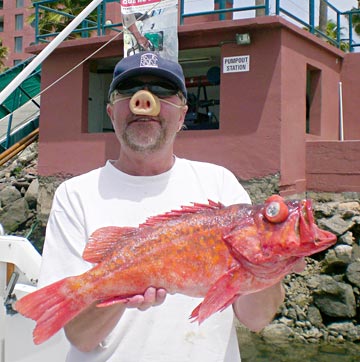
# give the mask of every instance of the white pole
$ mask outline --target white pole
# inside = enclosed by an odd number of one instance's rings
[[[342,82],[339,82],[339,122],[340,122],[339,126],[340,140],[343,141],[344,141],[344,137],[343,120],[343,105],[342,88]]]
[[[5,302],[4,297],[6,285],[6,278],[7,272],[6,263],[0,262],[0,304],[1,302],[0,309],[0,362],[5,362],[5,322],[6,312],[5,308],[4,303]]]
[[[20,73],[1,91],[0,96],[0,104],[2,104],[12,93],[32,72],[39,65],[43,62],[62,41],[79,25],[103,0],[93,0],[78,16],[49,43],[32,61],[25,69]]]

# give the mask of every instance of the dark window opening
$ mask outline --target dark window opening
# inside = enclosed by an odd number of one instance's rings
[[[87,98],[88,98],[88,113],[87,132],[92,133],[100,133],[113,132],[113,129],[111,121],[106,112],[106,107],[108,100],[108,91],[111,81],[114,67],[118,59],[108,59],[104,60],[91,60],[89,63],[89,90]]]
[[[17,14],[19,15],[15,15],[15,30],[18,31],[23,29],[24,21],[24,19],[23,14]]]
[[[16,8],[20,8],[24,7],[24,0],[16,0]]]
[[[14,40],[14,49],[15,53],[22,53],[23,51],[23,37],[15,37]]]
[[[220,73],[220,67],[216,66],[212,66],[207,72],[206,76],[201,76],[195,77],[187,81],[188,97],[187,96],[188,110],[185,119],[185,130],[208,129],[219,129],[219,110],[220,102],[219,95]]]
[[[179,52],[179,60],[184,72],[188,94],[188,111],[185,118],[185,130],[206,130],[219,129],[220,97],[220,53],[219,48],[206,48],[197,50],[184,50]],[[94,59],[89,62],[87,66],[89,74],[89,88],[87,98],[88,99],[87,122],[83,124],[84,132],[97,133],[113,132],[112,124],[106,112],[106,105],[108,101],[108,91],[112,78],[114,66],[120,58],[109,58],[107,59]]]
[[[307,67],[307,73],[306,96],[306,134],[321,135],[321,70],[318,69],[309,65]]]

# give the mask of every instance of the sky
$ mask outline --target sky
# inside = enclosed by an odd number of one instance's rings
[[[309,23],[309,0],[281,0],[280,6],[300,19],[305,22]],[[342,12],[350,10],[354,7],[357,8],[358,4],[357,0],[326,0],[331,4],[339,11]],[[248,6],[254,5],[255,0],[234,0],[234,5],[239,7],[247,5]],[[347,33],[348,25],[348,21],[345,16],[341,16],[340,20],[341,22],[340,26],[344,29],[344,34]],[[320,4],[320,0],[315,0],[315,17],[316,21],[318,20],[319,8]],[[335,11],[328,7],[328,18],[335,20],[337,15]],[[241,12],[236,14],[238,18],[247,17],[252,13],[250,12]],[[275,13],[275,0],[270,0],[270,11],[272,14]],[[280,14],[280,16],[284,16],[286,18],[285,14]],[[292,21],[292,20],[287,18],[288,20]],[[252,14],[255,12],[253,10]]]
[[[303,21],[309,24],[309,0],[281,0],[280,6]],[[184,5],[185,9],[185,13],[192,13],[204,11],[210,11],[214,9],[214,0],[185,0]],[[358,4],[357,0],[326,0],[331,4],[339,11],[342,12],[349,10],[354,7],[357,8]],[[255,0],[233,0],[234,7],[240,7],[255,6]],[[345,16],[340,16],[340,26],[343,30],[342,33],[344,37],[348,37],[348,21]],[[255,11],[242,11],[234,14],[234,19],[238,19],[252,17],[255,15]],[[319,8],[320,0],[315,0],[315,17],[316,21],[315,25],[318,25],[317,21],[318,21]],[[329,8],[328,9],[328,18],[336,21],[336,12]],[[270,13],[275,14],[275,0],[270,0]],[[297,23],[282,13],[279,15],[300,26],[303,26],[301,24]],[[360,37],[353,33],[353,36],[357,43],[360,42]],[[360,48],[356,51],[360,51]]]
[[[335,6],[337,8],[342,11],[345,11],[350,9],[353,7],[357,7],[357,1],[355,0],[331,0],[327,2],[329,2]],[[300,0],[299,3],[303,1],[304,0]]]
[[[214,6],[214,0],[185,0],[185,13],[188,13],[200,11],[206,11],[213,10]],[[304,12],[302,13],[308,12],[308,8],[309,0],[281,0],[281,7],[294,11]],[[349,10],[353,7],[357,7],[357,0],[328,0],[329,4],[330,3],[340,11],[344,11]],[[251,6],[255,4],[255,0],[234,0],[234,7]],[[275,0],[270,0],[271,8],[271,12],[275,12]],[[319,0],[315,0],[315,5],[317,9],[319,6]]]

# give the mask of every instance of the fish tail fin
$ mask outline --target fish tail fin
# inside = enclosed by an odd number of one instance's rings
[[[44,342],[52,336],[59,330],[69,321],[77,315],[87,305],[79,299],[81,298],[73,299],[65,287],[69,278],[66,278],[38,290],[25,296],[15,303],[15,309],[21,314],[36,321],[36,326],[33,332],[33,339],[35,344],[40,344]]]

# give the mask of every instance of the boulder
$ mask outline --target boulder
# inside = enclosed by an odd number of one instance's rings
[[[38,196],[39,190],[39,183],[38,179],[34,179],[29,186],[26,192],[24,197],[27,202],[30,209],[36,209]]]
[[[327,230],[333,233],[338,236],[343,234],[351,229],[355,224],[355,223],[351,218],[349,219],[344,220],[340,215],[335,215],[330,218],[327,219],[323,218],[317,221],[320,228]]]
[[[5,187],[0,191],[0,202],[2,207],[5,207],[9,205],[15,201],[21,198],[22,196],[20,192],[16,187],[10,185]]]
[[[349,265],[346,271],[346,276],[349,281],[355,286],[360,288],[360,261],[357,261],[350,264]]]
[[[261,333],[262,336],[266,342],[275,343],[287,343],[290,337],[292,337],[294,334],[293,330],[289,327],[284,324],[278,323],[274,323],[276,324],[271,324],[263,329]]]
[[[320,275],[318,287],[314,291],[314,303],[322,313],[330,317],[343,318],[352,318],[356,316],[356,302],[354,293],[351,285],[337,281],[329,275]]]
[[[0,221],[4,228],[7,233],[11,233],[16,231],[20,228],[25,224],[29,217],[29,209],[25,198],[21,198],[16,200],[11,204],[4,208],[0,211]]]

